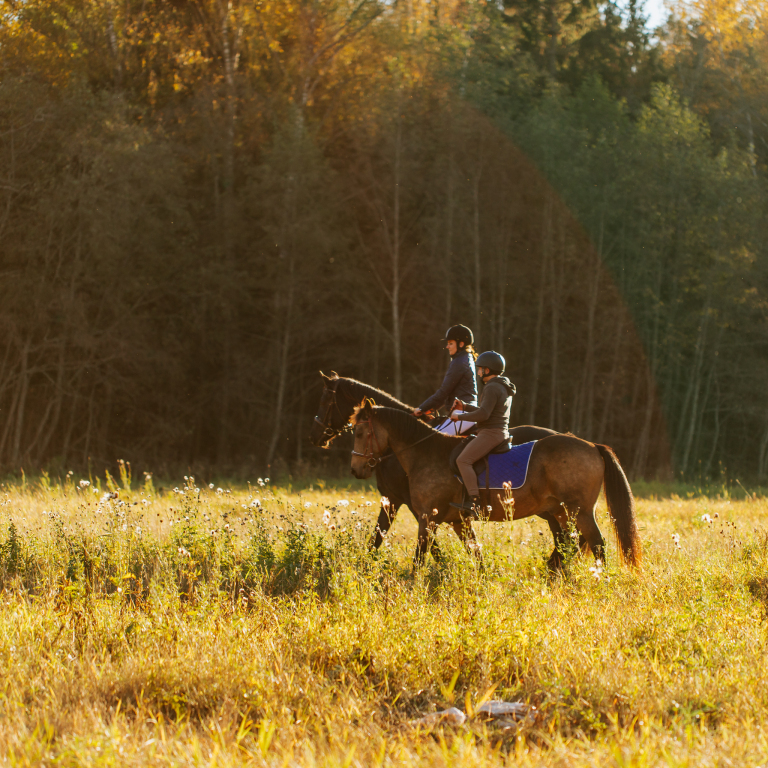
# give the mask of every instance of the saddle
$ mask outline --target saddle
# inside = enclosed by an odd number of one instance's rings
[[[531,441],[518,445],[514,445],[512,440],[508,440],[495,448],[486,456],[474,464],[473,468],[477,476],[480,489],[491,490],[501,490],[505,488],[516,489],[522,487],[526,482],[529,464],[533,450],[537,441]],[[460,477],[456,463],[459,454],[467,443],[463,442],[452,451],[450,458],[451,470]]]
[[[481,472],[486,471],[486,476],[489,474],[486,470],[488,469],[488,455],[505,453],[511,450],[513,446],[512,440],[508,439],[497,446],[488,454],[473,465],[475,473],[479,476]],[[449,465],[453,474],[460,475],[456,461],[458,457],[468,444],[476,435],[469,434],[468,437],[455,447],[451,453],[449,459]]]

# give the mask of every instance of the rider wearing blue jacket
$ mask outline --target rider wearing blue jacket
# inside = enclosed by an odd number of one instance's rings
[[[469,328],[463,325],[458,325],[450,327],[445,335],[446,348],[451,356],[451,361],[440,388],[412,412],[417,417],[430,410],[436,410],[446,405],[449,410],[453,407],[454,401],[459,400],[468,406],[476,406],[478,393],[475,366],[475,355],[472,346],[474,340],[472,332]]]

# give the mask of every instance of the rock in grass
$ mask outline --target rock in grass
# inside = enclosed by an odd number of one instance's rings
[[[464,724],[467,719],[465,713],[456,707],[452,707],[442,711],[429,714],[413,721],[413,725],[421,727],[432,727],[438,725],[452,725],[459,726]]]
[[[475,711],[475,716],[481,719],[522,718],[530,712],[532,707],[522,702],[508,702],[497,700],[493,700],[482,703]]]

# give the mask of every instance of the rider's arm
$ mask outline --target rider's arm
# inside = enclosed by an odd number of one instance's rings
[[[450,364],[440,387],[435,393],[421,404],[418,409],[423,412],[430,410],[437,409],[444,405],[450,394],[454,391],[462,376],[462,361],[456,356]]]
[[[464,412],[454,415],[458,417],[456,421],[464,421],[478,423],[487,420],[492,413],[501,393],[497,391],[497,387],[490,387],[485,390],[479,407],[475,408],[471,408]]]

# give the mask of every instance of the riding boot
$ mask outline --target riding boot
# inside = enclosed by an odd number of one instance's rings
[[[464,498],[461,503],[450,503],[451,507],[470,513],[479,514],[481,509],[481,500],[479,496],[472,496],[470,499]]]

